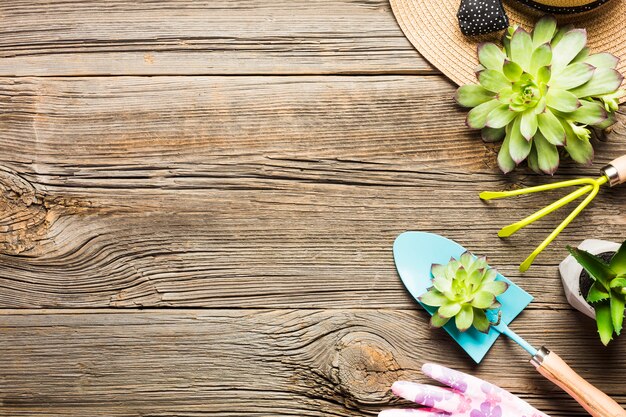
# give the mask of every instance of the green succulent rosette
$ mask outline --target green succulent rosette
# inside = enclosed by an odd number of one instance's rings
[[[602,129],[616,123],[615,113],[624,92],[619,90],[623,77],[616,69],[618,58],[608,53],[591,54],[586,46],[587,36],[585,30],[568,27],[558,29],[554,17],[546,16],[539,20],[531,34],[520,27],[509,27],[504,36],[502,48],[493,43],[479,44],[478,52],[480,64],[477,73],[479,84],[464,85],[458,89],[455,98],[460,105],[472,108],[467,115],[467,126],[481,130],[484,141],[493,142],[504,139],[498,155],[498,165],[504,173],[508,173],[524,160],[533,171],[553,174],[559,166],[560,153],[569,155],[577,163],[590,164],[593,158],[593,148],[590,142],[590,126]]]
[[[473,326],[481,332],[488,333],[491,324],[486,315],[486,310],[502,307],[495,297],[504,293],[508,288],[508,284],[503,281],[496,281],[497,271],[489,266],[485,257],[477,257],[469,252],[465,252],[457,259],[452,258],[447,265],[434,264],[431,269],[433,286],[425,293],[419,299],[423,304],[438,308],[431,318],[431,326],[440,328],[453,318],[456,326],[462,333]]]

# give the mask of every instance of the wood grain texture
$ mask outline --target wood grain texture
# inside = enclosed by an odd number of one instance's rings
[[[0,75],[22,76],[27,75],[49,76],[55,75],[256,74],[387,73],[435,73],[405,38],[397,24],[386,0],[286,0],[152,1],[77,1],[56,0],[52,1],[9,1],[0,3],[0,14],[3,29],[0,39]]]
[[[529,273],[520,276],[515,267],[566,213],[560,213],[505,241],[495,238],[498,228],[531,212],[555,196],[546,195],[485,204],[476,197],[480,191],[551,181],[521,172],[507,179],[493,166],[495,147],[485,144],[462,124],[465,113],[450,102],[453,88],[447,81],[430,77],[407,76],[371,77],[198,77],[30,79],[3,79],[1,85],[0,147],[1,220],[0,225],[0,304],[5,307],[104,307],[165,306],[295,308],[416,308],[396,275],[391,252],[392,240],[405,229],[440,232],[489,257],[492,264],[536,295],[536,307],[566,308],[555,265],[565,256],[564,243],[576,244],[583,236],[618,240],[624,236],[626,195],[618,189],[604,190],[593,205],[540,257]],[[626,150],[624,125],[619,124],[605,143],[598,144],[597,163],[592,167],[566,167],[554,180],[585,174],[596,175],[600,166]],[[436,114],[445,115],[444,121],[433,119]]]
[[[498,228],[551,201],[554,194],[486,204],[476,198],[479,191],[537,184],[551,180],[522,171],[504,178],[495,165],[496,146],[486,144],[464,126],[465,112],[453,104],[454,87],[425,62],[400,32],[386,0],[291,0],[143,1],[13,0],[0,3],[0,301],[0,416],[367,416],[391,405],[408,405],[392,398],[389,387],[399,377],[427,382],[418,369],[425,361],[437,361],[500,384],[554,417],[585,415],[579,406],[533,370],[524,351],[501,339],[480,366],[475,366],[444,332],[427,330],[427,318],[402,287],[394,268],[391,246],[399,232],[420,229],[445,234],[481,254],[537,298],[511,326],[535,345],[547,344],[592,383],[624,405],[625,344],[618,341],[605,350],[597,339],[593,323],[567,306],[556,270],[566,243],[575,244],[585,237],[621,240],[626,229],[626,194],[619,189],[604,190],[593,205],[521,276],[515,267],[565,214],[557,214],[505,241],[495,238]],[[597,144],[596,163],[591,167],[565,166],[553,180],[597,174],[600,166],[626,151],[625,114],[604,143]]]
[[[356,416],[375,415],[382,407],[409,405],[390,398],[389,386],[398,378],[429,382],[418,370],[424,362],[436,361],[487,379],[517,394],[553,417],[586,415],[583,409],[535,371],[523,350],[506,340],[499,340],[481,365],[476,367],[443,331],[428,331],[423,312],[378,310],[184,310],[172,311],[154,310],[118,313],[98,311],[5,311],[0,314],[0,346],[3,362],[0,372],[0,416],[44,416],[84,415],[97,416],[239,416],[243,415],[266,416]],[[527,311],[514,322],[514,328],[534,343],[544,343],[563,357],[586,378],[625,406],[622,371],[626,365],[626,344],[614,344],[599,357],[586,354],[597,349],[600,344],[593,334],[593,321],[571,311]]]

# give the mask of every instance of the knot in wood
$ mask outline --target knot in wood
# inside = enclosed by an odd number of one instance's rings
[[[337,345],[337,354],[333,364],[340,389],[346,398],[346,402],[354,402],[358,404],[381,404],[388,402],[389,390],[391,385],[398,377],[399,366],[393,354],[393,349],[386,340],[376,335],[365,332],[355,332],[344,336]]]
[[[8,255],[17,255],[33,249],[38,241],[46,234],[46,225],[47,209],[31,184],[16,173],[4,167],[0,167],[0,253]]]

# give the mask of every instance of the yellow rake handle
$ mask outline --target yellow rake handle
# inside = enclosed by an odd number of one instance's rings
[[[504,227],[497,233],[501,237],[508,237],[520,229],[538,220],[588,193],[590,193],[524,261],[519,268],[522,272],[526,271],[530,266],[538,254],[542,252],[560,233],[595,197],[598,194],[600,186],[606,183],[609,179],[605,174],[597,179],[585,178],[578,179],[510,191],[494,192],[483,192],[479,195],[481,199],[486,200],[496,199],[556,189],[573,186],[584,185],[584,186],[553,203],[541,209],[522,220]]]

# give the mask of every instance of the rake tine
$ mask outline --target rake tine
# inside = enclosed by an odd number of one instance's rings
[[[593,189],[593,185],[586,185],[583,187],[574,191],[560,199],[523,219],[515,223],[513,223],[502,228],[498,233],[498,237],[509,237],[520,229],[527,226],[532,223],[560,208],[579,198]]]
[[[599,191],[601,185],[606,182],[606,178],[602,177],[594,181],[594,184],[590,193],[553,231],[526,259],[519,267],[520,272],[525,272],[530,266],[538,254],[542,252],[579,213],[595,198]],[[601,178],[605,178],[604,182]]]
[[[479,196],[482,200],[488,200],[497,199],[545,191],[584,184],[591,185],[595,184],[595,180],[591,178],[580,178],[578,179],[571,180],[531,187],[508,191],[485,191],[480,193]]]

